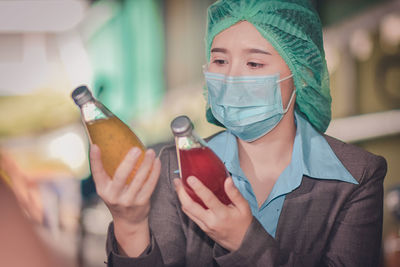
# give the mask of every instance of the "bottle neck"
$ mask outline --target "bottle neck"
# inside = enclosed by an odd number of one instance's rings
[[[195,131],[192,131],[186,135],[182,136],[175,136],[175,141],[177,148],[181,149],[182,150],[186,150],[194,148],[207,147],[207,143],[200,137],[197,135]]]
[[[181,150],[189,150],[189,149],[201,147],[200,143],[191,135],[187,135],[189,136],[175,136],[175,141],[177,148],[179,148]]]
[[[99,102],[95,100],[92,100],[87,102],[80,106],[81,114],[82,114],[82,118],[85,122],[89,122],[98,120],[102,119],[106,119],[110,117],[114,116],[106,107]]]

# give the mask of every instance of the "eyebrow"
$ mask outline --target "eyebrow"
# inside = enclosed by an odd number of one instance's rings
[[[213,48],[212,50],[211,48],[211,53],[215,52],[226,53],[227,53],[227,49],[223,48]]]
[[[245,49],[244,51],[248,53],[258,53],[260,54],[273,55],[269,52],[264,50],[253,48],[249,48],[251,49]],[[223,53],[227,53],[227,49],[223,48],[213,48],[212,50],[211,48],[211,53],[215,53],[218,52]]]
[[[249,49],[244,50],[248,53],[258,53],[262,54],[271,55],[271,53],[267,51],[259,49],[258,49],[253,48]]]

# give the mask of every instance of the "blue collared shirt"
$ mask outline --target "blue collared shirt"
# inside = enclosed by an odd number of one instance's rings
[[[239,163],[237,141],[235,136],[228,131],[223,132],[214,137],[208,142],[208,146],[219,156],[232,176],[234,183],[251,207],[252,213],[259,221],[268,233],[275,237],[278,221],[286,195],[300,186],[303,175],[313,178],[320,179],[332,179],[357,184],[358,183],[336,156],[323,136],[314,129],[308,121],[301,116],[295,113],[297,128],[293,148],[291,162],[282,172],[264,203],[259,207],[253,190],[248,180],[242,170]]]

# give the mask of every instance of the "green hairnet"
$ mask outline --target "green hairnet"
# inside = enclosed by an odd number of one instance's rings
[[[208,62],[210,58],[210,50],[214,37],[219,33],[240,21],[245,20],[253,24],[265,39],[270,42],[284,60],[292,72],[296,89],[296,107],[318,131],[325,132],[331,119],[331,99],[329,85],[329,76],[325,59],[322,37],[322,29],[319,17],[308,0],[220,0],[208,7],[208,15],[206,41],[206,52]],[[213,116],[208,104],[206,115],[208,121],[217,125],[221,125]]]

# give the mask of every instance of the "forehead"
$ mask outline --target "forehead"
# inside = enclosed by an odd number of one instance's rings
[[[247,21],[241,21],[237,23],[224,30],[215,36],[213,41],[211,47],[220,47],[227,48],[231,47],[240,48],[257,48],[262,49],[275,50],[272,46],[260,33],[254,25]]]

